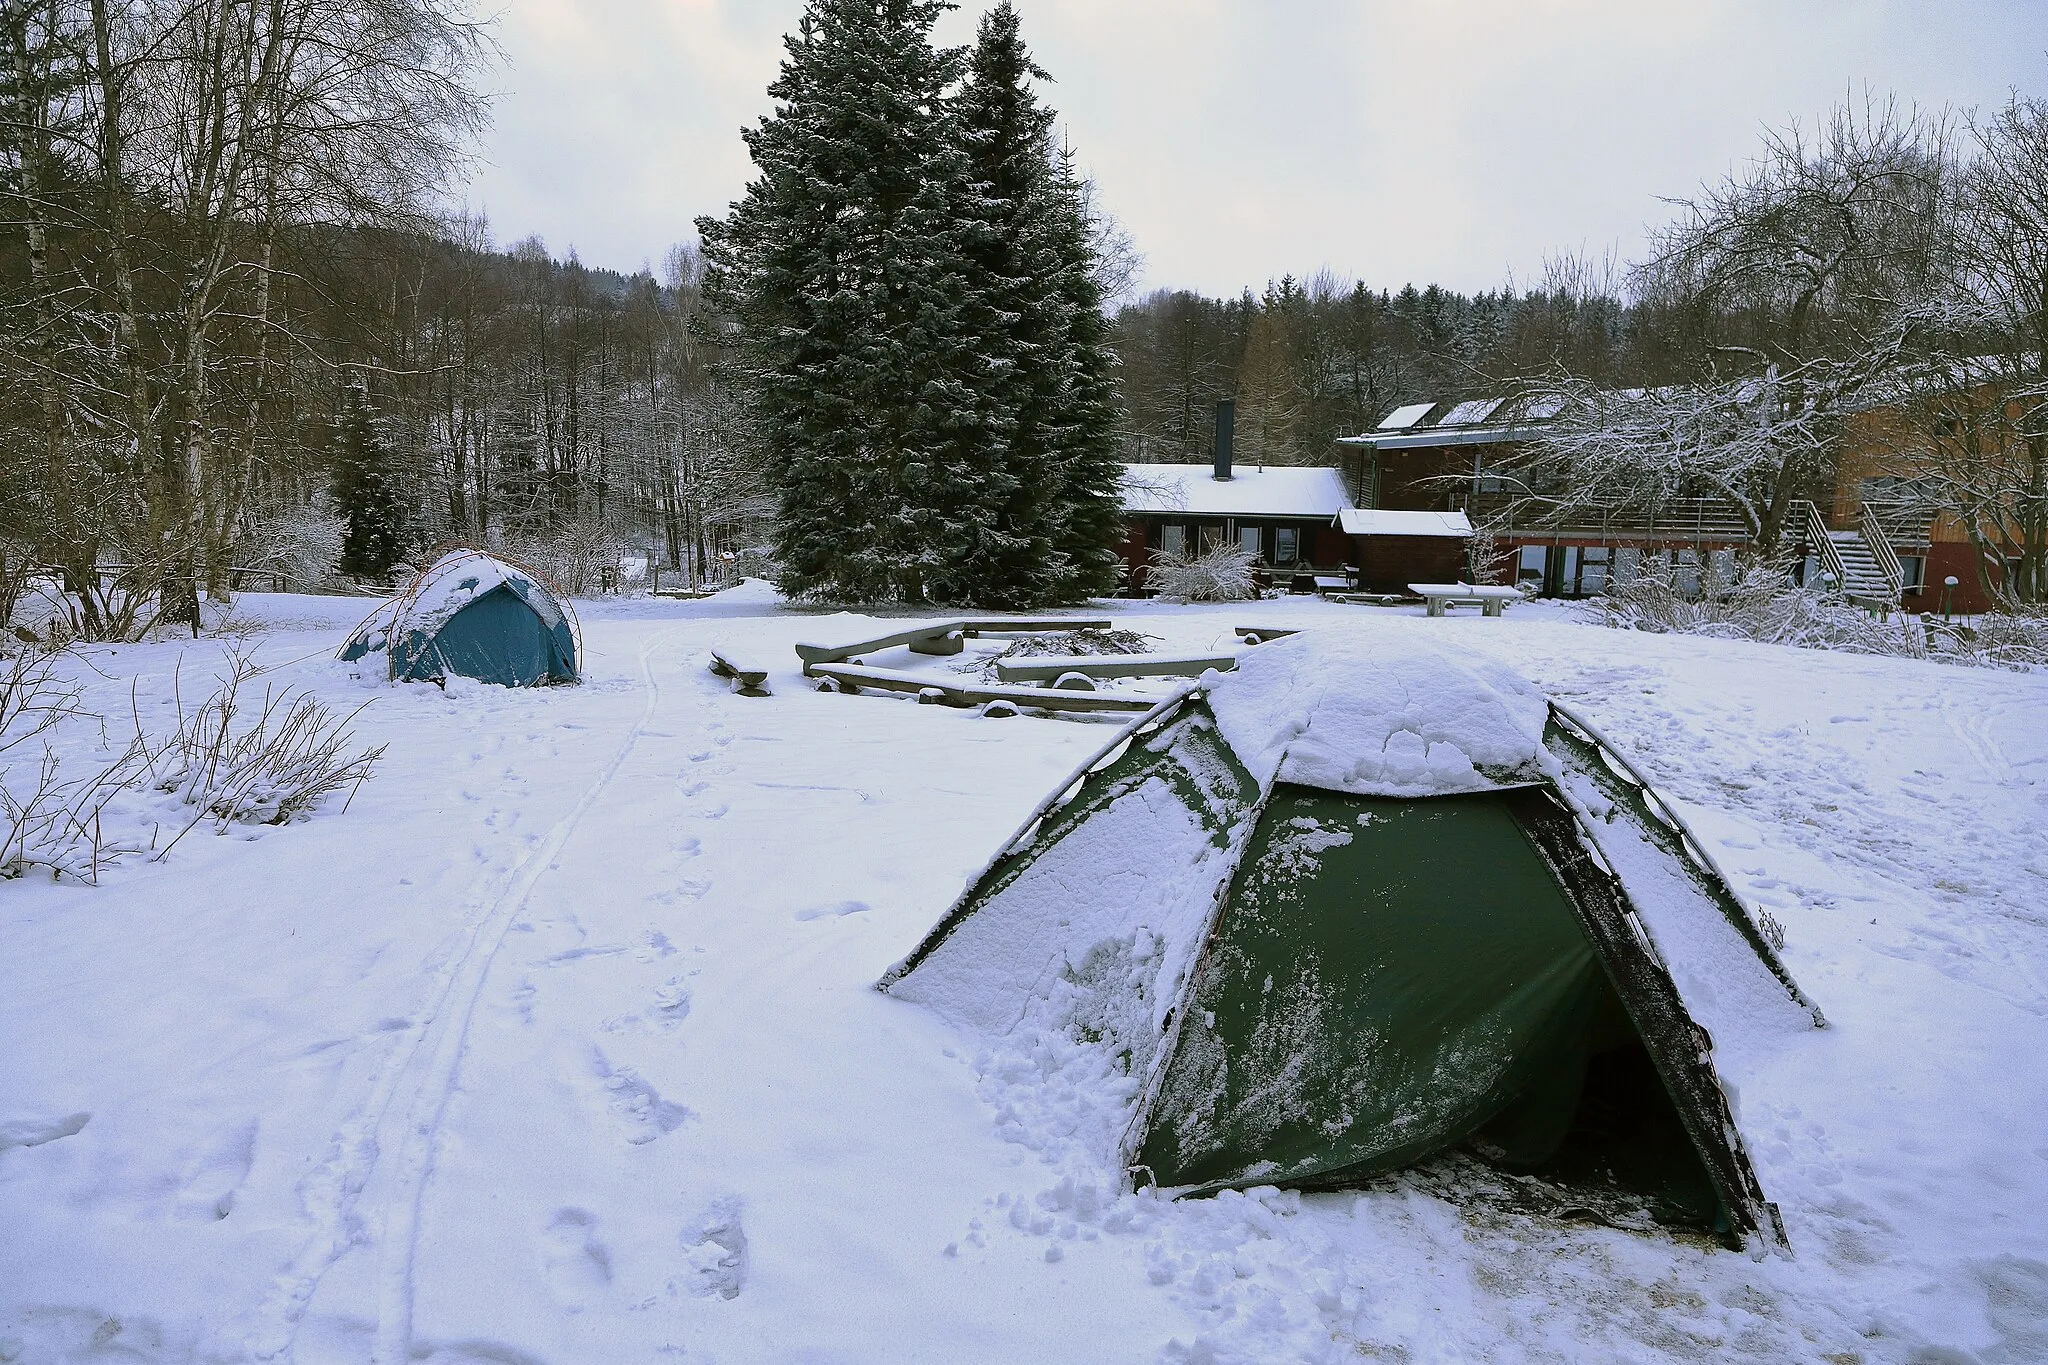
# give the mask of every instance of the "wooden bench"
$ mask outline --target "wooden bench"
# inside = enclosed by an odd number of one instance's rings
[[[766,684],[768,670],[756,661],[746,658],[742,652],[721,641],[710,646],[710,671],[731,681],[737,693],[757,696],[770,695]]]
[[[1299,633],[1299,628],[1271,626],[1239,626],[1234,628],[1234,632],[1240,640],[1249,645],[1255,645]]]
[[[806,674],[830,680],[842,690],[852,692],[868,688],[914,694],[950,705],[965,707],[1000,701],[1047,710],[1145,712],[1158,706],[1160,699],[1110,693],[1061,691],[1041,688],[997,686],[957,682],[862,665],[829,662],[807,665]]]
[[[1411,583],[1409,589],[1424,598],[1428,617],[1442,617],[1452,605],[1478,605],[1486,617],[1499,617],[1509,602],[1523,600],[1520,591],[1514,587],[1465,584]]]
[[[1061,618],[1034,618],[1026,619],[974,618],[925,622],[887,634],[845,643],[801,641],[794,646],[809,675],[813,665],[845,662],[853,657],[897,646],[906,646],[914,653],[940,656],[958,654],[964,647],[964,639],[986,635],[1084,629],[1110,629],[1111,621],[1104,619]]]
[[[1173,676],[1199,676],[1207,670],[1230,671],[1236,668],[1236,656],[1232,654],[1177,656],[1146,654],[1123,655],[1045,656],[996,660],[996,672],[1004,683],[1038,681],[1047,683],[1071,672],[1092,678]]]

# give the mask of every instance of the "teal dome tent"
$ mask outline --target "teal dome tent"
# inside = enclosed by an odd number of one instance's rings
[[[534,573],[479,551],[461,548],[441,556],[393,600],[381,606],[355,630],[338,657],[349,662],[382,653],[394,681],[442,681],[451,674],[506,686],[535,686],[578,681],[581,637],[571,610]]]

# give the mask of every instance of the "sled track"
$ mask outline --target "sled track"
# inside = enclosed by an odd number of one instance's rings
[[[652,662],[656,650],[681,630],[677,626],[649,638],[638,658],[648,702],[614,755],[570,810],[502,876],[495,895],[484,894],[457,948],[438,966],[418,1023],[379,1071],[366,1104],[337,1132],[327,1163],[306,1182],[306,1201],[323,1226],[280,1277],[267,1303],[262,1334],[251,1344],[261,1359],[291,1359],[300,1322],[327,1271],[345,1254],[370,1236],[356,1207],[389,1146],[395,1187],[383,1202],[378,1255],[372,1365],[409,1365],[412,1344],[413,1272],[421,1204],[433,1167],[434,1151],[482,987],[510,926],[588,813],[610,785],[653,720],[661,700]]]

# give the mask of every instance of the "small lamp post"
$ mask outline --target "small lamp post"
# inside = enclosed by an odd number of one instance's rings
[[[1951,616],[1951,601],[1953,591],[1958,584],[1958,578],[1951,575],[1944,578],[1943,612],[1944,622],[1949,623]]]

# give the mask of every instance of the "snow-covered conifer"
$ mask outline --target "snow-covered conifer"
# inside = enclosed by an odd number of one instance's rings
[[[405,553],[408,521],[391,444],[371,403],[363,378],[355,374],[344,387],[341,409],[335,420],[335,441],[330,490],[336,509],[345,523],[339,569],[344,574],[382,580]]]
[[[760,174],[724,220],[702,219],[706,297],[729,349],[781,505],[777,549],[784,590],[798,596],[944,602],[974,600],[1006,547],[994,510],[1008,502],[1012,477],[991,455],[1008,443],[1004,417],[980,344],[990,330],[989,305],[975,294],[967,254],[968,166],[945,94],[958,75],[959,54],[934,50],[928,37],[942,0],[812,0],[771,92],[778,109],[745,135]]]
[[[984,348],[996,361],[989,374],[1009,421],[1003,463],[1015,478],[1013,494],[999,512],[1001,558],[981,597],[997,605],[1028,606],[1112,591],[1117,583],[1117,559],[1111,547],[1119,525],[1115,428],[1118,410],[1084,186],[1053,137],[1054,112],[1039,102],[1030,82],[1048,78],[1022,42],[1017,12],[1007,0],[983,16],[964,87],[955,102],[962,137],[973,167],[977,231],[970,239],[971,256],[998,321]]]

